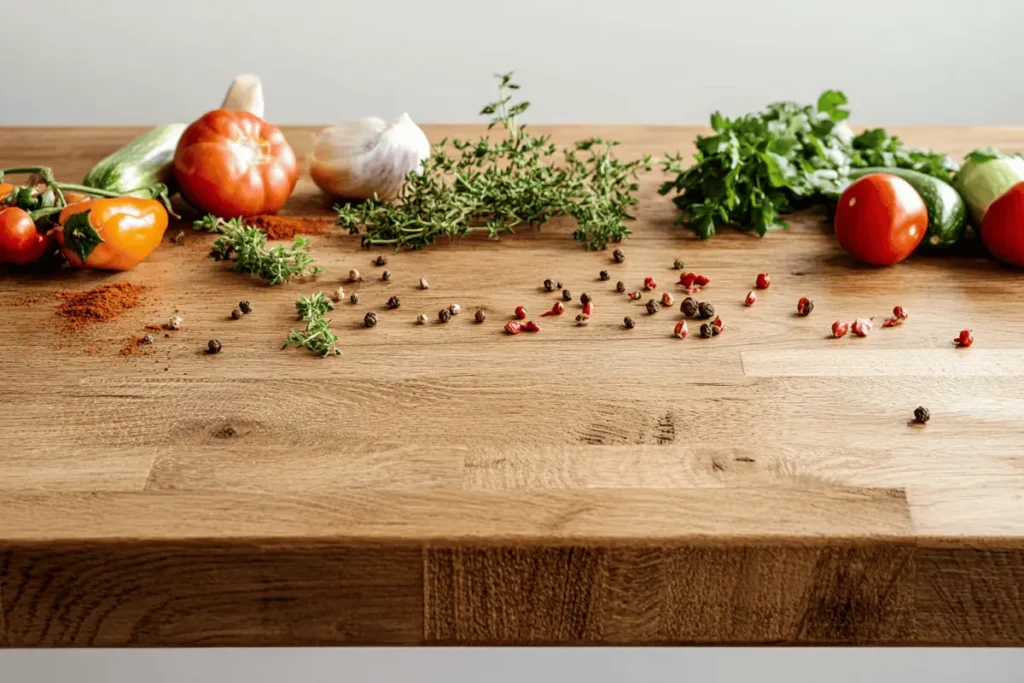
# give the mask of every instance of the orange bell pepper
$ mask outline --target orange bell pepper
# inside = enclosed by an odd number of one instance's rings
[[[132,269],[146,258],[158,247],[168,225],[168,214],[162,203],[156,200],[131,197],[118,197],[86,200],[69,205],[61,211],[55,236],[63,254],[70,264],[76,267],[121,271]]]

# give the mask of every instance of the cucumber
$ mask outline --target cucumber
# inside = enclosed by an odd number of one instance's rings
[[[908,182],[924,200],[929,219],[926,234],[919,248],[938,251],[950,248],[960,242],[966,231],[966,210],[964,201],[959,194],[950,184],[931,176],[908,169],[882,167],[850,169],[850,177],[855,180],[868,175],[881,173],[896,176]]]
[[[85,177],[82,184],[93,188],[122,193],[159,183],[167,184],[171,179],[173,159],[178,142],[187,125],[177,123],[157,127],[141,135],[125,146],[102,160],[93,167]]]

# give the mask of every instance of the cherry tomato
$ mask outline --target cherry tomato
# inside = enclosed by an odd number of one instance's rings
[[[996,258],[1017,266],[1024,266],[1024,182],[1020,182],[1012,187],[990,205],[981,222],[980,235],[984,244]]]
[[[835,234],[841,246],[850,254],[870,264],[881,266],[891,265],[906,259],[924,238],[928,222],[927,210],[923,200],[913,187],[903,179],[887,174],[873,174],[864,177],[849,186],[840,197],[835,219]]]
[[[47,235],[37,231],[36,226],[29,213],[18,207],[0,207],[0,262],[24,265],[37,261],[49,251],[53,249],[53,239]]]
[[[189,202],[203,210],[221,217],[250,216],[276,212],[283,206],[293,190],[298,178],[297,160],[292,149],[279,129],[247,111],[214,110],[204,115],[185,130],[177,147],[174,160],[174,174],[182,193]]]
[[[56,236],[62,252],[72,266],[121,271],[131,269],[151,254],[159,245],[168,224],[168,215],[161,201],[129,197],[85,200],[68,206],[61,211]]]

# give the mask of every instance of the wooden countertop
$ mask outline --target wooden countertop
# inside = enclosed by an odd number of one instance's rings
[[[7,271],[0,281],[0,643],[11,647],[476,643],[795,643],[1024,645],[1024,276],[977,254],[913,259],[892,269],[870,270],[846,258],[816,216],[797,217],[791,230],[759,239],[728,230],[704,244],[673,224],[675,207],[655,193],[663,175],[647,174],[624,265],[578,247],[565,223],[491,243],[479,238],[390,257],[391,283],[383,284],[357,239],[336,231],[311,243],[326,272],[316,281],[267,288],[206,257],[209,236],[188,231],[181,247],[167,241],[148,261],[126,275],[70,270],[48,277]],[[0,129],[0,167],[42,162],[74,181],[138,129]],[[676,256],[713,280],[705,293],[729,327],[713,340],[671,338],[678,309],[649,316],[613,289],[618,278],[635,287],[650,274],[671,292]],[[365,272],[360,305],[342,304],[332,317],[345,355],[324,361],[302,350],[281,351],[299,294],[333,290],[352,267]],[[145,305],[83,334],[60,333],[53,300],[33,296],[122,280],[149,286]],[[574,327],[577,302],[539,334],[508,337],[500,330],[518,303],[537,315],[553,301],[539,286],[547,276],[594,297],[597,312],[590,327]],[[599,133],[623,139],[622,156],[691,149],[695,128],[555,127],[558,143]],[[979,145],[1024,149],[1024,129],[897,128],[907,142],[962,154]],[[832,320],[887,316],[897,303],[911,311],[904,327],[876,330],[866,339],[827,339]],[[178,311],[185,328],[156,342],[148,355],[120,357],[125,340]],[[329,204],[304,176],[285,213],[330,217]],[[456,301],[465,312],[446,325],[415,326],[414,318]],[[759,270],[774,278],[753,309],[740,304]],[[479,127],[434,126],[428,136],[475,135]],[[957,350],[950,342],[962,327],[975,330],[976,346]],[[240,299],[252,300],[255,311],[238,322],[227,316]],[[309,129],[288,129],[298,153],[306,153]],[[925,428],[908,423],[918,404],[934,416]],[[801,295],[817,303],[808,319],[793,314]],[[202,353],[210,337],[224,342],[221,355]],[[360,326],[367,310],[381,314],[376,329]],[[401,294],[402,308],[385,310],[390,294]],[[489,313],[485,325],[471,322],[477,307]],[[632,332],[621,327],[627,313],[639,321]]]

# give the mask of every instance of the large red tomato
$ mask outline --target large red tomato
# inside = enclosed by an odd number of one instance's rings
[[[283,206],[293,190],[298,178],[298,167],[294,152],[279,129],[247,111],[214,110],[206,114],[189,126],[180,138],[174,158],[174,176],[184,197],[198,208],[221,217],[249,216],[276,212]]]
[[[840,198],[835,217],[835,234],[841,246],[852,255],[870,264],[882,266],[895,264],[907,258],[923,240],[928,227],[928,214],[923,199],[908,182],[895,176],[883,173],[865,176],[848,187]]]
[[[993,255],[1003,261],[1019,266],[1024,266],[1024,182],[1018,182],[989,206],[981,222],[980,235],[985,245]]]

